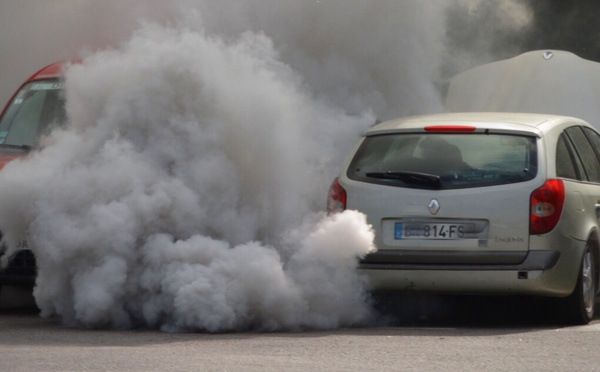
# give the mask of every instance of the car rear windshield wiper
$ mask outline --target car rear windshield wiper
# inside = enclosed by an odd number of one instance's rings
[[[441,181],[440,176],[431,174],[415,172],[405,171],[388,171],[386,172],[372,172],[366,173],[367,177],[383,179],[395,179],[400,180],[407,183],[416,184],[423,184],[438,188],[441,187]]]

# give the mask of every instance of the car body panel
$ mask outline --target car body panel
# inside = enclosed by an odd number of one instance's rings
[[[542,184],[538,179],[513,187],[509,193],[504,186],[490,187],[484,190],[478,189],[444,190],[439,191],[404,189],[400,194],[396,188],[379,185],[359,185],[359,182],[343,179],[349,189],[356,192],[348,192],[348,208],[366,212],[368,221],[376,231],[376,246],[380,249],[459,250],[495,250],[528,251],[528,214],[529,198],[532,188]],[[438,240],[414,240],[394,239],[394,223],[398,221],[436,221],[443,224],[455,221],[475,222],[480,220],[487,226],[483,235],[469,239],[460,239],[445,241],[441,247]],[[439,210],[435,216],[430,213],[428,206],[432,200],[437,200],[440,206]],[[497,220],[497,212],[500,207],[507,212],[501,215],[501,220]],[[476,207],[477,213],[472,212]],[[356,196],[360,192],[360,198]]]

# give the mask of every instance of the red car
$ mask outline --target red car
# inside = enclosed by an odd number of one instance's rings
[[[31,76],[16,92],[5,106],[0,116],[0,170],[10,161],[25,155],[30,151],[38,146],[40,137],[50,132],[55,125],[62,125],[65,121],[65,103],[61,70],[64,63],[54,63],[43,68]],[[34,285],[36,272],[35,258],[30,250],[23,249],[10,258],[8,266],[0,269],[0,285]],[[4,254],[4,249],[0,246],[0,256]]]

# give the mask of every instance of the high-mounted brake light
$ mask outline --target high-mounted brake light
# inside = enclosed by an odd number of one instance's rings
[[[563,207],[565,196],[564,183],[560,180],[552,179],[547,181],[543,186],[533,191],[530,200],[530,234],[543,234],[552,230],[558,223]]]
[[[347,197],[345,189],[339,184],[339,179],[335,178],[331,185],[329,189],[327,201],[327,213],[329,214],[341,212],[346,209],[346,199]]]
[[[452,133],[461,132],[472,132],[476,130],[476,128],[472,126],[452,125],[435,125],[431,126],[427,126],[424,128],[426,132],[448,132]]]

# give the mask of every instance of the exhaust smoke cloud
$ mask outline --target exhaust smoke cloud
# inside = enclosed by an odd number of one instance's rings
[[[335,136],[342,143],[352,143],[365,124],[375,120],[369,112],[352,116],[313,101],[294,72],[278,60],[270,40],[261,34],[245,34],[230,43],[195,32],[147,25],[119,49],[96,53],[79,65],[71,66],[66,73],[67,107],[71,128],[47,139],[51,144],[28,160],[12,162],[0,175],[0,221],[9,247],[25,239],[38,258],[39,268],[35,297],[44,315],[60,314],[67,323],[91,326],[127,327],[138,324],[178,329],[204,329],[215,331],[252,327],[270,329],[351,325],[365,320],[368,313],[360,278],[354,273],[356,259],[372,249],[372,234],[362,215],[350,212],[330,218],[313,214],[323,202],[333,166],[341,161],[330,148],[333,126],[339,129]]]
[[[115,28],[100,27],[91,39],[72,43],[83,48],[83,62],[66,69],[68,127],[44,139],[45,147],[27,158],[10,163],[0,174],[0,228],[11,252],[25,239],[38,259],[39,273],[34,294],[44,316],[59,315],[67,324],[91,327],[156,327],[167,331],[204,330],[212,331],[326,328],[367,324],[372,316],[365,294],[369,284],[355,271],[357,259],[374,249],[372,232],[363,215],[350,211],[334,216],[323,215],[327,187],[360,133],[378,118],[440,111],[442,107],[437,86],[443,81],[445,17],[449,5],[436,2],[382,0],[375,5],[357,1],[326,0],[310,2],[257,0],[252,2],[185,0],[136,6],[137,2],[106,2],[106,7],[119,6],[121,19],[139,21]],[[78,2],[78,6],[90,10],[93,2]]]

